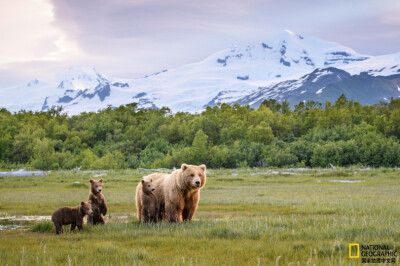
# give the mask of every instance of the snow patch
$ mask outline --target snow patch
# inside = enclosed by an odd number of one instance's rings
[[[332,72],[328,70],[324,69],[326,70],[324,70],[320,72],[318,72],[318,75],[310,82],[315,82],[321,77],[327,75],[332,74]]]
[[[317,94],[321,94],[325,88],[326,87],[324,87],[320,89],[315,93]]]

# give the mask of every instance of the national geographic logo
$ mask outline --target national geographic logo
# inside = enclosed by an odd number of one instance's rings
[[[398,252],[389,248],[389,245],[370,244],[368,245],[361,244],[355,243],[357,244],[349,244],[349,258],[361,258],[363,263],[396,263],[396,257],[398,256]]]
[[[349,244],[349,258],[359,258],[360,253],[358,252],[360,251],[359,248],[359,244]],[[354,251],[355,249],[355,253]]]

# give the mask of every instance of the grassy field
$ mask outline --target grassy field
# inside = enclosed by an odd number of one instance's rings
[[[359,170],[355,169],[320,169],[305,171],[258,169],[208,170],[207,183],[201,194],[201,201],[193,222],[179,224],[160,223],[155,225],[142,225],[136,220],[134,196],[135,187],[141,177],[150,173],[145,170],[132,170],[112,172],[79,173],[67,172],[52,172],[47,177],[0,178],[0,228],[10,228],[0,231],[0,265],[126,265],[147,264],[158,265],[361,265],[361,259],[348,259],[348,243],[385,244],[400,253],[400,170],[392,169]],[[105,226],[85,227],[84,231],[55,236],[51,223],[40,221],[17,221],[13,216],[50,216],[55,209],[65,205],[74,206],[89,196],[89,178],[98,179],[100,174],[104,181],[104,192],[109,208],[108,222]],[[351,183],[331,182],[340,180],[354,180],[362,182]],[[397,256],[395,266],[400,262]]]

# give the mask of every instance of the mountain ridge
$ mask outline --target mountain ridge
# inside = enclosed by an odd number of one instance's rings
[[[103,76],[92,66],[74,67],[63,73],[58,74],[52,79],[43,81],[36,79],[24,84],[11,87],[0,90],[0,106],[15,112],[20,110],[45,111],[54,106],[63,106],[64,111],[71,115],[98,110],[110,106],[114,107],[136,101],[141,108],[160,108],[167,105],[173,112],[201,112],[207,106],[212,106],[224,102],[230,104],[239,103],[256,107],[265,99],[271,98],[281,101],[287,98],[293,106],[295,101],[314,100],[332,100],[333,96],[346,91],[350,97],[363,99],[365,95],[360,94],[368,92],[371,100],[362,102],[367,105],[372,101],[378,102],[393,97],[400,97],[399,80],[397,76],[400,72],[400,53],[380,56],[372,56],[359,54],[350,48],[313,37],[296,34],[286,30],[276,37],[255,45],[234,46],[213,54],[201,61],[176,68],[157,72],[138,79],[119,79]]]

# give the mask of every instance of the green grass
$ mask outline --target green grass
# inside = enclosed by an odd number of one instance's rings
[[[43,221],[45,222],[40,222],[36,223],[31,227],[31,231],[34,232],[39,232],[43,233],[48,232],[54,232],[54,225],[49,221]]]
[[[279,174],[273,174],[265,169],[247,169],[211,170],[201,194],[201,201],[193,221],[181,224],[160,223],[155,225],[142,225],[137,221],[134,198],[136,185],[143,176],[150,173],[143,170],[129,170],[104,173],[104,192],[109,208],[108,223],[103,226],[86,226],[82,232],[69,233],[66,227],[64,235],[56,236],[50,222],[20,222],[9,219],[0,220],[0,225],[21,224],[21,229],[0,231],[0,265],[53,265],[57,264],[80,265],[174,265],[276,265],[361,265],[361,259],[348,259],[348,243],[386,244],[399,252],[400,236],[400,171],[395,169],[375,169],[364,171],[353,169],[315,169],[290,175],[283,173],[289,170],[274,170]],[[99,179],[93,173],[53,172],[46,177],[0,178],[0,217],[28,215],[48,215],[61,206],[74,206],[89,196],[89,178]],[[332,180],[363,180],[359,183],[332,183]]]

